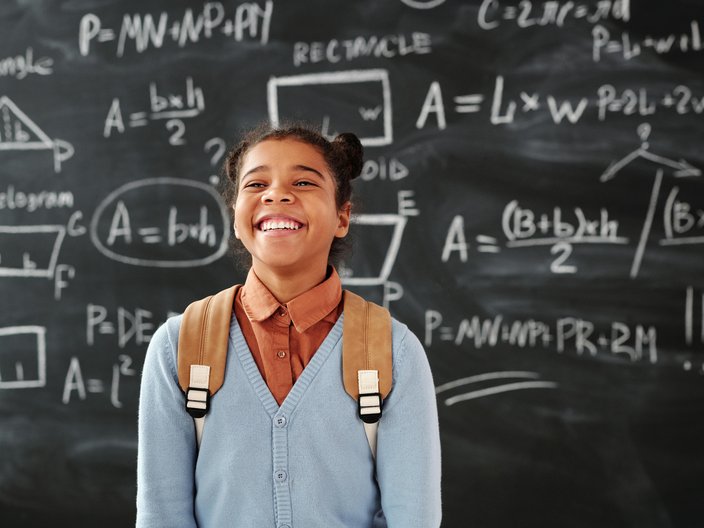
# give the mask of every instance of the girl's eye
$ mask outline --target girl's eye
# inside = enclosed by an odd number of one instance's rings
[[[295,185],[306,186],[314,185],[312,182],[303,180],[302,181],[298,181]]]
[[[244,188],[256,187],[257,188],[264,185],[264,184],[257,182],[254,182],[244,185]]]

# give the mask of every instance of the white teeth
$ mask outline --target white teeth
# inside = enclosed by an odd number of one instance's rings
[[[293,221],[287,220],[266,220],[260,223],[260,230],[265,231],[276,229],[285,229],[296,230],[303,226]]]

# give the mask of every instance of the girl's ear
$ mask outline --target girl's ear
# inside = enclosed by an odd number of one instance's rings
[[[232,208],[233,212],[233,227],[235,236],[238,240],[240,238],[238,234],[237,227],[234,214],[235,208],[233,204]]]
[[[349,230],[350,219],[351,211],[351,202],[347,200],[338,211],[338,226],[335,233],[335,237],[342,238],[346,236]]]

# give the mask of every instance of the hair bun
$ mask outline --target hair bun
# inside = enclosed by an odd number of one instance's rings
[[[344,177],[351,180],[359,176],[363,166],[363,148],[361,143],[357,136],[353,133],[345,132],[336,136],[332,142],[333,146],[345,163],[340,164],[345,167]]]

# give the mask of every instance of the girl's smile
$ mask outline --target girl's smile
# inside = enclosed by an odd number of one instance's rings
[[[287,234],[286,231],[300,231],[305,225],[299,220],[286,215],[267,215],[263,218],[255,223],[259,230],[274,235]]]

